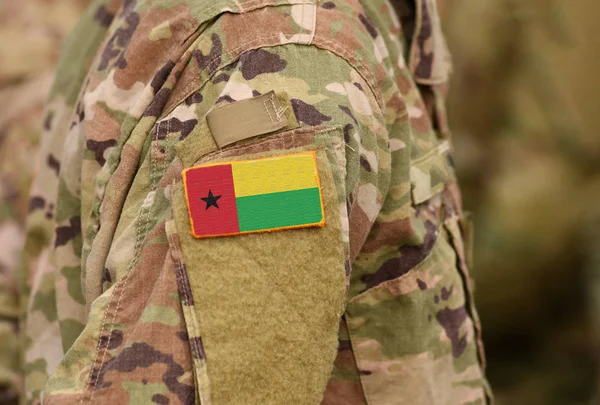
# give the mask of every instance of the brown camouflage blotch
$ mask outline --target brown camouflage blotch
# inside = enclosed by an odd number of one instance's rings
[[[275,73],[284,70],[287,65],[287,61],[283,60],[277,55],[269,52],[263,49],[259,49],[245,52],[240,58],[240,69],[245,80],[250,80],[261,74],[268,73]]]
[[[409,245],[403,245],[398,250],[400,256],[392,258],[386,261],[375,273],[366,275],[362,277],[362,281],[366,286],[363,292],[382,283],[402,276],[419,264],[429,255],[434,246],[438,236],[438,231],[436,226],[429,221],[425,223],[426,232],[423,243],[415,246]]]
[[[449,288],[443,287],[440,294],[441,299],[445,301],[449,300],[454,291],[454,287],[452,284]]]
[[[359,157],[361,167],[367,172],[372,172],[373,170],[370,164],[366,158],[364,156],[360,156],[360,159]]]
[[[55,243],[55,247],[63,246],[76,237],[81,234],[81,219],[78,215],[69,220],[70,225],[56,227],[55,231],[56,235]]]
[[[108,8],[103,5],[99,6],[94,16],[95,20],[99,22],[102,26],[107,27],[109,27],[113,20],[115,16],[115,14],[111,12]]]
[[[143,115],[147,117],[156,117],[160,116],[171,95],[171,89],[166,87],[159,90],[146,110],[145,110]]]
[[[135,343],[124,350],[118,355],[104,364],[99,373],[95,389],[109,388],[112,384],[111,382],[105,382],[105,376],[111,372],[124,373],[131,373],[139,369],[147,369],[158,363],[166,365],[167,369],[163,374],[161,380],[170,392],[174,393],[179,399],[181,404],[194,404],[194,387],[180,382],[179,380],[184,373],[184,368],[175,362],[172,354],[166,354],[154,349],[152,346],[146,343]],[[154,373],[147,373],[151,376],[157,375]]]
[[[154,394],[152,397],[152,402],[153,402],[160,405],[167,405],[170,403],[169,398],[161,394]]]
[[[100,337],[99,348],[108,348],[109,350],[113,350],[121,345],[123,341],[123,331],[119,330],[113,330],[109,336],[105,335]]]
[[[171,8],[155,7],[140,15],[132,11],[127,18],[139,20],[136,28],[123,48],[123,57],[126,62],[126,66],[116,70],[114,78],[115,84],[121,89],[131,89],[137,82],[148,83],[159,74],[161,79],[170,76],[161,70],[169,66],[168,61],[179,61],[186,48],[187,44],[183,42],[193,30],[197,23],[190,15],[186,5],[182,4]],[[157,25],[168,20],[171,33],[171,37],[158,41],[150,41],[150,33]],[[123,36],[130,35],[128,31]]]
[[[196,49],[193,53],[193,57],[197,64],[199,70],[207,70],[210,72],[214,72],[218,67],[220,65],[223,51],[223,46],[220,38],[217,34],[213,34],[211,38],[212,44],[211,49],[209,53],[205,55],[202,51]]]
[[[189,106],[200,103],[203,101],[203,97],[201,93],[199,92],[195,92],[185,99],[185,104]]]
[[[433,33],[430,12],[427,6],[427,1],[420,1],[421,9],[421,13],[422,17],[420,30],[417,34],[415,39],[418,52],[418,62],[415,68],[415,74],[420,77],[431,77],[434,55],[432,46],[428,46],[427,42],[430,41]]]
[[[172,60],[168,60],[158,71],[154,76],[150,83],[151,86],[154,90],[155,94],[159,91],[166,81],[173,69],[176,65]]]
[[[321,405],[367,405],[360,381],[329,380]]]
[[[359,19],[369,34],[372,38],[376,38],[378,35],[377,29],[375,27],[369,17],[362,13],[359,14]]]
[[[290,15],[284,15],[275,9],[270,7],[266,7],[258,10],[241,14],[225,14],[220,17],[221,28],[224,34],[224,39],[227,44],[227,48],[232,50],[241,47],[246,43],[244,52],[257,47],[266,48],[267,44],[279,42],[279,35],[276,35],[274,39],[269,38],[265,38],[265,27],[269,27],[267,32],[273,34],[280,33],[287,37],[289,37],[300,32],[291,27],[295,24]],[[258,37],[263,40],[257,41]]]
[[[104,155],[105,151],[109,148],[116,146],[116,140],[111,139],[103,141],[96,141],[89,138],[86,142],[86,148],[94,153],[95,159],[101,167],[106,163],[106,159]]]
[[[54,118],[54,112],[50,111],[46,114],[46,115],[43,122],[43,129],[46,131],[50,131],[52,127],[52,125]]]
[[[356,118],[352,112],[348,107],[343,105],[339,105],[338,107],[345,113],[354,121],[355,125],[358,125],[358,122]],[[349,138],[346,138],[347,132],[349,132],[349,130],[353,128],[351,124],[347,124],[344,128],[344,132],[346,141],[347,143]]]
[[[331,120],[331,117],[325,115],[319,112],[316,107],[306,103],[301,100],[295,99],[291,99],[290,101],[294,112],[298,121],[310,125],[314,126],[323,124],[323,123]]]
[[[135,31],[139,23],[139,15],[134,12],[129,12],[125,17],[126,25],[123,27],[119,27],[107,43],[102,53],[99,65],[97,70],[102,71],[112,66],[114,66],[123,69],[127,67],[127,62],[124,55],[125,48],[128,46]]]
[[[47,161],[46,161],[49,168],[53,170],[58,177],[60,170],[60,163],[57,158],[54,155],[50,154],[47,157]]]
[[[179,139],[182,140],[184,139],[191,133],[198,123],[198,119],[193,119],[182,122],[178,118],[174,117],[166,121],[161,121],[155,128],[154,140],[164,140],[170,134],[181,132]]]
[[[29,203],[29,212],[32,212],[39,209],[44,209],[46,204],[45,199],[42,197],[34,196],[30,198]]]
[[[465,307],[463,306],[453,310],[447,307],[437,312],[436,319],[443,328],[446,334],[450,340],[452,345],[452,353],[453,357],[460,357],[466,348],[468,343],[467,339],[467,335],[460,336],[460,331],[461,327],[468,317]]]
[[[415,103],[415,107],[422,111],[422,114],[419,116],[410,116],[410,123],[415,132],[415,136],[418,136],[420,134],[424,134],[429,133],[433,130],[431,121],[430,120],[425,107],[421,100]]]

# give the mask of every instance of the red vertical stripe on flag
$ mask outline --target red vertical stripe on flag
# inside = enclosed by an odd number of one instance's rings
[[[186,195],[194,236],[199,237],[231,234],[239,232],[239,227],[232,171],[231,165],[217,165],[190,169],[185,172],[185,179]]]

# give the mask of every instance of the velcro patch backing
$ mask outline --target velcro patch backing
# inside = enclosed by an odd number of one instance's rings
[[[338,329],[346,298],[346,274],[342,219],[340,209],[344,203],[339,198],[336,186],[340,181],[324,149],[316,149],[316,156],[327,226],[307,228],[288,232],[265,232],[236,237],[196,239],[190,232],[189,213],[182,184],[176,184],[173,193],[173,210],[185,263],[183,267],[192,295],[193,330],[189,336],[200,336],[205,350],[206,372],[210,381],[210,402],[214,405],[279,405],[284,404],[315,405],[320,403],[331,373],[338,346]],[[265,143],[265,151],[237,156],[260,161],[286,151],[272,149],[272,143]],[[201,209],[206,210],[207,201],[202,200]],[[215,202],[221,206],[224,196]]]

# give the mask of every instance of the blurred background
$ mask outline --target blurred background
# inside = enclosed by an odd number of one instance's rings
[[[600,127],[600,3],[596,0],[444,0],[442,18],[454,60],[454,72],[449,104],[455,147],[455,154],[466,207],[474,213],[476,228],[475,264],[476,298],[482,320],[489,364],[488,374],[499,404],[554,405],[596,404],[598,379],[598,334],[600,314]]]
[[[597,395],[600,333],[600,135],[600,1],[594,0],[439,0],[442,19],[455,64],[449,103],[456,158],[466,206],[474,215],[476,226],[475,266],[476,296],[483,324],[488,360],[488,374],[499,405],[584,405],[600,403]],[[28,209],[26,194],[29,179],[24,173],[32,173],[44,103],[62,40],[88,2],[84,0],[5,0],[0,2],[0,160],[3,164],[0,182],[0,227],[19,228]]]

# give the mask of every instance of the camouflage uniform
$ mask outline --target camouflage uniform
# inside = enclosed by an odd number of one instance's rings
[[[22,389],[22,375],[19,355],[18,324],[20,302],[17,279],[19,255],[23,247],[25,222],[28,211],[28,192],[34,172],[45,100],[52,81],[52,69],[58,57],[58,51],[62,37],[74,24],[82,8],[82,0],[43,1],[35,0],[24,2],[8,0],[0,4],[0,96],[3,105],[0,111],[0,309],[0,390],[0,404],[15,404]]]
[[[40,171],[32,188],[31,200],[37,202],[29,218],[26,262],[33,276],[26,322],[26,387],[29,401],[50,404],[114,403],[293,404],[481,404],[489,402],[478,318],[473,306],[469,273],[469,224],[462,211],[451,160],[444,99],[450,66],[434,1],[386,1],[248,0],[190,1],[102,0],[93,2],[66,45],[48,107],[40,161],[56,163]],[[315,153],[326,220],[324,227],[205,239],[192,237],[181,174],[184,169],[204,164],[284,155],[306,150]],[[286,107],[280,111],[289,121],[287,128],[219,148],[205,118],[215,108],[273,92]]]

